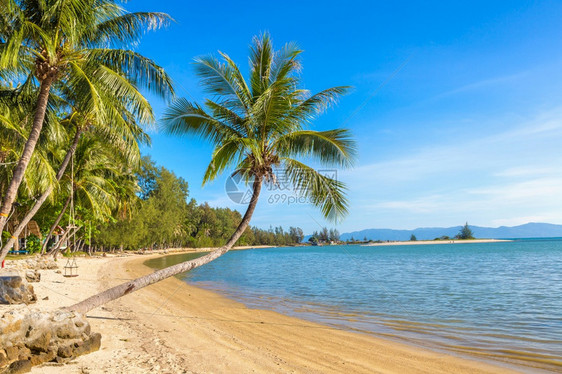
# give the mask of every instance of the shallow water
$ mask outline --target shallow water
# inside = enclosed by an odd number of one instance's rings
[[[562,371],[562,239],[546,240],[542,239],[495,243],[451,244],[408,246],[333,246],[261,249],[230,252],[213,262],[180,277],[194,285],[217,291],[255,308],[269,309],[342,328],[407,339],[412,342],[456,352],[476,354],[490,358],[546,367],[555,371]],[[185,260],[189,255],[175,255],[149,261],[148,265],[158,268]]]

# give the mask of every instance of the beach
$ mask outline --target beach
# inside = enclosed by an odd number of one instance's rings
[[[372,243],[364,244],[364,246],[377,246],[400,245],[427,245],[450,244],[470,244],[489,243],[504,242],[508,242],[511,240],[495,239],[475,239],[465,240],[452,239],[448,240],[427,240],[405,241],[392,241],[376,243]]]
[[[99,351],[78,358],[62,367],[51,363],[33,368],[32,373],[58,373],[62,370],[68,373],[271,373],[342,373],[509,373],[517,371],[491,363],[458,357],[359,333],[344,331],[265,310],[250,309],[239,303],[212,292],[191,286],[175,278],[171,278],[110,303],[87,314],[93,330],[102,334],[102,345]],[[120,257],[78,258],[78,278],[65,278],[51,270],[44,270],[41,282],[34,285],[39,301],[34,307],[47,308],[69,305],[110,286],[152,271],[142,263],[159,255],[132,255]],[[65,260],[60,259],[61,267]]]

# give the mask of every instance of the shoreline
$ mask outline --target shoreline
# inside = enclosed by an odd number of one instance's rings
[[[64,366],[65,372],[114,373],[131,373],[162,372],[166,373],[233,372],[364,373],[380,372],[389,373],[512,373],[517,371],[500,363],[491,363],[480,358],[470,359],[360,333],[346,331],[266,310],[253,309],[219,294],[189,285],[173,277],[138,291],[92,311],[87,315],[93,330],[102,334],[102,347],[99,351],[79,358]],[[153,271],[142,263],[162,254],[140,256],[130,255],[121,257],[79,258],[79,277],[66,279],[52,271],[45,271],[44,279],[35,285],[39,301],[35,306],[42,307],[67,305],[108,287]],[[60,373],[61,366],[48,364],[32,369],[37,373]],[[48,295],[50,300],[41,300]]]
[[[381,246],[404,245],[425,245],[442,244],[440,245],[449,244],[460,244],[483,243],[491,243],[510,242],[514,240],[502,239],[473,239],[467,240],[453,239],[448,240],[429,240],[407,241],[396,241],[377,243],[373,243],[363,244],[360,246]]]

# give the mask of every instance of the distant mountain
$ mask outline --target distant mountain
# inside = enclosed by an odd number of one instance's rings
[[[353,238],[357,240],[362,240],[366,237],[369,240],[383,240],[400,241],[409,240],[413,233],[418,240],[429,240],[446,235],[446,236],[453,237],[458,234],[462,226],[456,226],[447,228],[419,228],[412,230],[374,229],[369,229],[341,234],[340,239],[344,241]],[[562,225],[543,223],[529,223],[512,227],[503,226],[496,228],[474,226],[468,225],[476,238],[491,238],[495,239],[516,238],[551,237],[562,237]]]

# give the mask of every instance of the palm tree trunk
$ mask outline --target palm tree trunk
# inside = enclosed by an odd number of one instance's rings
[[[54,231],[60,222],[69,205],[72,198],[72,194],[70,194],[66,201],[57,218],[51,227],[49,232],[45,239],[45,240],[42,246],[41,253],[45,253],[48,243],[48,242],[52,236]]]
[[[131,281],[126,282],[90,297],[82,301],[67,308],[69,310],[84,314],[91,310],[104,304],[147,286],[180,273],[183,273],[208,263],[228,252],[244,232],[248,226],[258,201],[259,196],[262,184],[262,177],[256,177],[253,184],[253,194],[245,214],[236,230],[225,245],[211,252],[204,256],[159,270]]]
[[[22,155],[18,162],[7,190],[0,207],[0,234],[6,225],[7,218],[14,202],[20,185],[23,179],[25,172],[30,161],[41,132],[48,102],[50,89],[54,78],[48,78],[41,81],[40,91],[37,102],[35,114],[32,127],[30,133],[23,150]]]
[[[21,232],[27,225],[35,215],[53,191],[54,188],[51,184],[36,201],[32,208],[21,221],[13,232],[11,238],[6,243],[0,252],[0,262],[4,259],[10,249],[15,241],[14,237],[18,237]],[[76,149],[83,130],[79,127],[77,129],[72,143],[64,158],[62,163],[56,175],[56,180],[60,181]]]

